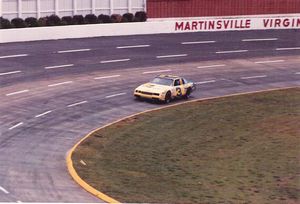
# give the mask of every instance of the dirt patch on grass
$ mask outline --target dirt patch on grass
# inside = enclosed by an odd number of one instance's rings
[[[299,137],[299,129],[293,127],[299,126],[299,118],[296,116],[288,115],[290,116],[282,116],[270,118],[267,119],[262,121],[260,125],[257,127],[262,129],[267,133],[268,133],[273,136],[283,137],[287,136],[294,137]],[[278,127],[280,126],[282,128],[275,128],[273,127]]]
[[[97,189],[122,202],[196,203],[298,203],[300,198],[300,162],[299,158],[300,152],[300,88],[287,90],[245,95],[186,104],[138,116],[98,131],[86,140],[77,148],[72,157],[76,171],[88,183]],[[84,161],[87,165],[81,165],[80,160]]]

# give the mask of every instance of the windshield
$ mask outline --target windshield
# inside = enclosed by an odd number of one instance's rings
[[[173,84],[173,80],[171,79],[157,77],[155,78],[150,82],[152,83],[162,85],[171,86]]]

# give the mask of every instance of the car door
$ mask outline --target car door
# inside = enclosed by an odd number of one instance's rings
[[[183,84],[183,80],[181,79],[175,79],[174,82],[174,87],[176,91],[175,95],[176,97],[180,97],[184,95],[185,93],[185,89]]]
[[[182,90],[182,95],[186,95],[187,90],[190,88],[190,84],[183,78],[181,78]]]

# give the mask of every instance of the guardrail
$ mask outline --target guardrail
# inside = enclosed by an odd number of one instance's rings
[[[173,33],[196,32],[228,31],[258,30],[279,29],[300,29],[300,13],[295,14],[281,14],[275,15],[245,16],[223,17],[201,17],[191,18],[169,19],[151,19],[147,22],[104,24],[67,26],[47,27],[32,28],[10,29],[0,29],[0,43],[30,41],[47,40],[96,37],[105,36],[113,36],[136,35],[150,34]]]

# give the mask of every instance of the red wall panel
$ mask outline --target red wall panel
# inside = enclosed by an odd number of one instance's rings
[[[153,18],[180,17],[186,17],[209,16],[225,16],[244,15],[267,14],[275,14],[296,13],[300,13],[300,0],[147,0],[147,9],[148,17]]]

